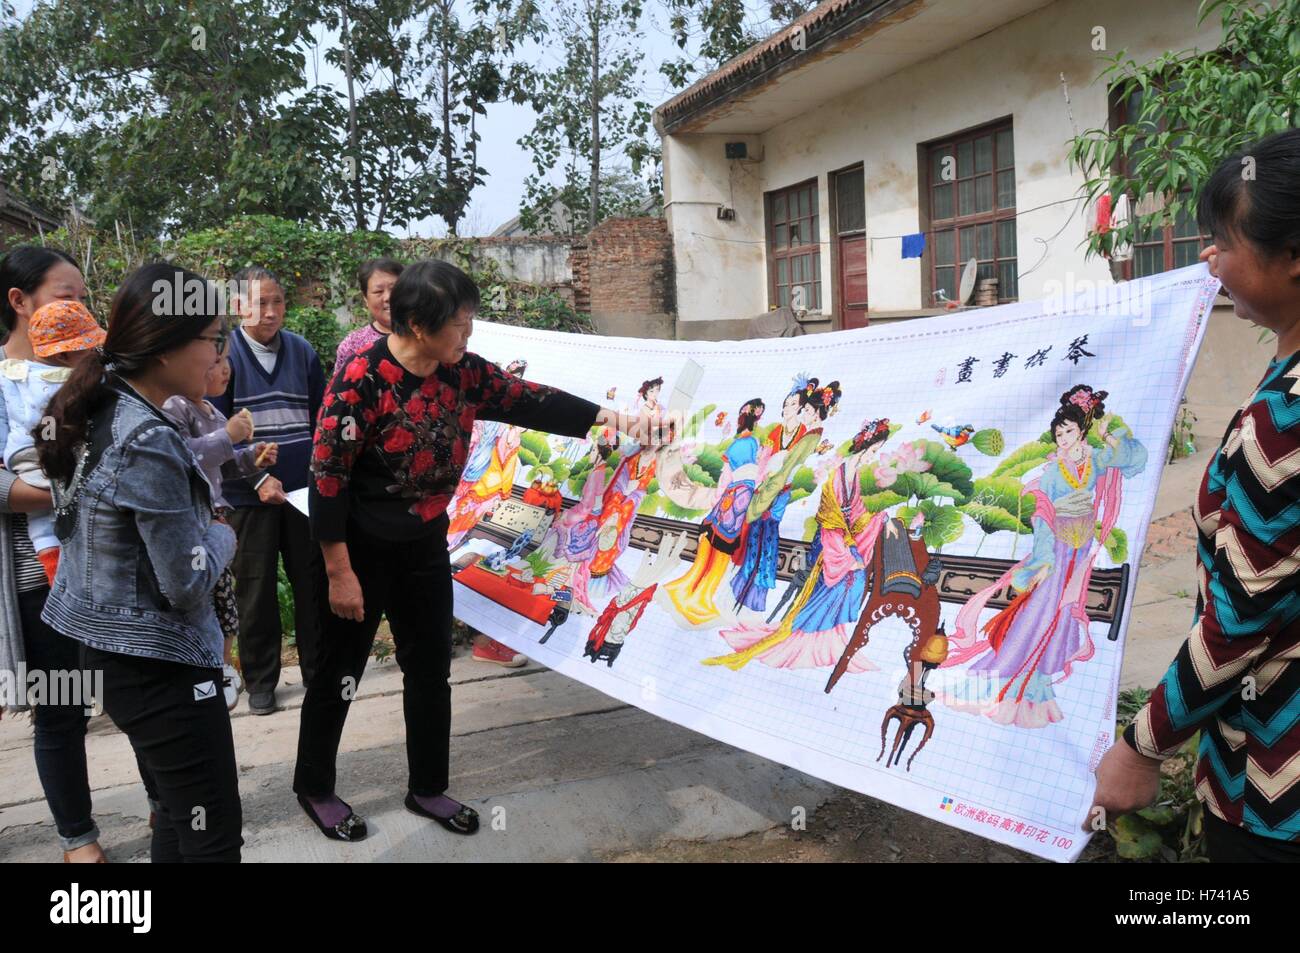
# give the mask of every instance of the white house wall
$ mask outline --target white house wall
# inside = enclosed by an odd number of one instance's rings
[[[763,181],[754,162],[729,163],[722,159],[725,142],[746,140],[752,147],[760,142],[760,136],[696,135],[687,137],[669,137],[663,142],[665,175],[665,214],[674,244],[674,267],[678,298],[678,319],[711,321],[754,317],[767,309],[763,236]],[[718,206],[735,207],[735,221],[718,221]]]
[[[1095,80],[1110,55],[1123,48],[1141,62],[1170,49],[1209,48],[1218,41],[1217,18],[1197,29],[1197,0],[1061,0],[923,63],[815,107],[801,116],[754,136],[692,134],[668,137],[664,143],[666,213],[675,248],[679,334],[694,337],[689,323],[747,319],[768,309],[763,193],[817,178],[824,315],[830,318],[832,292],[828,172],[863,162],[868,243],[868,298],[873,313],[931,307],[922,298],[921,260],[900,258],[900,234],[918,232],[918,144],[1011,116],[1015,148],[1018,265],[1021,299],[1041,297],[1046,281],[1110,280],[1104,260],[1085,260],[1083,245],[1091,212],[1081,202],[1027,210],[1076,195],[1084,179],[1068,166],[1067,142],[1075,132],[1106,124],[1107,88]],[[740,140],[761,151],[761,162],[727,162],[723,143]],[[1106,51],[1092,50],[1094,27],[1105,27]],[[718,205],[735,208],[735,221],[718,221]],[[1070,92],[1068,111],[1060,77],[1063,72]]]

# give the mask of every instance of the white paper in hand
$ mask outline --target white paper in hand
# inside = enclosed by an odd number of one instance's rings
[[[286,494],[287,501],[297,509],[305,516],[309,516],[308,505],[308,488],[304,487],[296,490],[291,491]]]

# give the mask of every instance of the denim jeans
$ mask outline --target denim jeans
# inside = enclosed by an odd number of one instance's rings
[[[37,773],[65,852],[98,841],[100,833],[93,819],[85,746],[89,699],[73,705],[42,704],[34,706],[34,750]],[[42,670],[51,684],[50,674],[59,671],[81,671],[81,644],[51,629],[40,617],[49,589],[42,587],[18,594],[28,674]]]

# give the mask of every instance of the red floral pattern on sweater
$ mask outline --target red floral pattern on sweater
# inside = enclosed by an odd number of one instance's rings
[[[477,416],[571,436],[586,436],[599,407],[557,389],[519,379],[471,351],[454,365],[442,365],[426,379],[410,373],[395,361],[384,337],[337,369],[325,393],[316,428],[311,464],[313,494],[312,521],[320,539],[341,539],[348,514],[376,517],[373,529],[400,532],[436,519],[447,509],[466,460],[474,422]],[[394,511],[393,504],[400,500],[405,505]]]

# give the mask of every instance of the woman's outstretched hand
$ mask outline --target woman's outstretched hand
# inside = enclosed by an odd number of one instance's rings
[[[653,451],[676,443],[680,436],[680,427],[671,414],[657,414],[650,416],[629,413],[608,408],[602,408],[598,414],[594,425],[613,430],[625,434],[634,440],[642,447]]]

